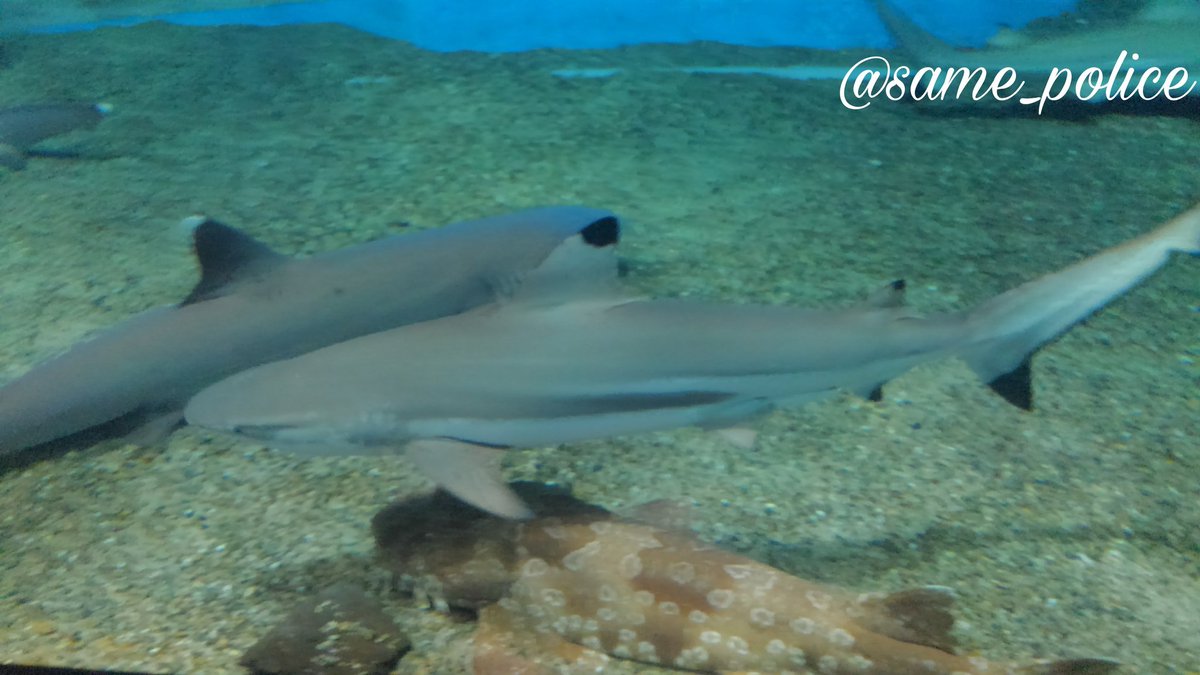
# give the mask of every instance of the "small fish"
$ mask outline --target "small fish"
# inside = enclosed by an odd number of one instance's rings
[[[584,207],[563,206],[531,209],[379,240],[302,259],[286,257],[234,228],[203,218],[188,219],[202,273],[200,281],[180,305],[154,309],[124,321],[33,369],[0,389],[0,457],[121,418],[146,425],[147,439],[167,432],[179,421],[184,403],[204,386],[244,369],[278,359],[290,357],[360,335],[457,313],[494,300],[511,289],[567,240],[577,238],[585,248],[610,246],[619,237],[619,224],[612,212]]]
[[[503,521],[438,494],[388,506],[372,520],[381,563],[405,586],[429,598],[442,610],[452,607],[483,609],[474,647],[473,668],[476,675],[602,672],[612,656],[702,674],[743,672],[841,675],[1099,675],[1116,670],[1118,663],[1105,659],[1081,659],[1020,666],[953,654],[953,592],[936,586],[889,594],[859,593],[802,579],[740,555],[718,549],[684,533],[611,514],[566,496],[519,484],[514,488],[537,509],[538,517],[522,523]]]
[[[185,408],[189,423],[260,439],[280,447],[317,452],[375,452],[401,450],[425,475],[463,499],[498,514],[521,518],[529,512],[505,487],[497,469],[497,448],[542,446],[688,426],[722,430],[778,407],[801,405],[843,390],[878,400],[883,384],[920,363],[956,355],[1007,401],[1027,410],[1032,405],[1030,361],[1032,353],[1163,266],[1174,251],[1200,253],[1200,205],[1148,234],[997,296],[968,311],[921,317],[902,306],[903,282],[891,283],[866,304],[841,311],[630,298],[617,289],[614,252],[568,241],[505,302],[455,316],[357,338],[298,357],[241,372],[200,392]]]
[[[92,129],[112,110],[112,106],[104,103],[58,103],[21,106],[0,110],[0,165],[13,170],[21,170],[26,164],[25,154],[36,144],[50,137],[77,130]]]

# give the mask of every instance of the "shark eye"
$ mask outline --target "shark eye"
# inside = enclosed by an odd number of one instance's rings
[[[600,248],[616,244],[619,240],[620,224],[617,218],[613,216],[608,216],[595,221],[583,228],[580,232],[584,242],[594,247]]]

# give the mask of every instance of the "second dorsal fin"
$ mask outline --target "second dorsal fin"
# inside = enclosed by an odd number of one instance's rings
[[[201,269],[201,278],[180,306],[184,306],[224,296],[240,283],[260,278],[264,273],[288,260],[287,256],[278,253],[265,244],[237,229],[203,216],[193,216],[183,221],[183,225],[192,229],[194,251]]]

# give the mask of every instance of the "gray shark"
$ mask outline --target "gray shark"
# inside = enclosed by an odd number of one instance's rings
[[[75,433],[123,417],[157,423],[150,429],[168,429],[180,419],[183,404],[204,386],[249,367],[297,355],[353,337],[462,312],[508,293],[557,248],[572,238],[603,249],[616,241],[620,226],[612,212],[584,207],[546,207],[456,224],[367,243],[301,259],[287,257],[235,229],[210,220],[194,223],[194,245],[202,271],[200,282],[180,305],[153,309],[110,328],[0,388],[0,456]]]
[[[1161,69],[1165,74],[1177,66],[1187,69],[1190,83],[1196,83],[1200,73],[1200,3],[1195,0],[1153,0],[1144,11],[1121,24],[1077,31],[1058,36],[1035,39],[1007,32],[988,47],[976,50],[957,49],[933,36],[893,8],[888,0],[874,0],[879,15],[903,52],[920,66],[975,70],[982,67],[992,74],[1005,67],[1011,67],[1021,77],[1037,83],[1037,87],[1022,88],[1021,95],[1037,95],[1055,69],[1068,69],[1077,76],[1087,68],[1097,67],[1106,75],[1112,72],[1123,49],[1131,55],[1122,62],[1121,72],[1132,68],[1130,92],[1140,74],[1153,67]],[[1191,89],[1191,96],[1200,95],[1200,85]],[[1059,78],[1054,87],[1055,92],[1064,79]]]
[[[968,311],[919,318],[902,305],[903,283],[895,281],[866,304],[841,311],[629,298],[616,287],[612,250],[591,249],[572,239],[555,251],[512,298],[464,314],[364,336],[291,359],[247,370],[205,389],[189,402],[184,413],[190,423],[262,440],[292,450],[316,452],[373,452],[401,449],[429,477],[465,501],[503,516],[524,517],[529,511],[501,482],[496,463],[497,448],[538,446],[687,426],[725,428],[775,408],[804,404],[843,389],[877,399],[884,383],[920,363],[950,356],[962,357],[979,377],[1016,406],[1031,407],[1030,358],[1036,350],[1161,267],[1175,251],[1200,254],[1200,210],[1200,205],[1147,235],[999,295]]]
[[[33,146],[49,137],[77,130],[94,128],[112,109],[112,105],[103,103],[54,103],[21,106],[0,110],[0,165],[17,171],[25,166],[25,154]]]

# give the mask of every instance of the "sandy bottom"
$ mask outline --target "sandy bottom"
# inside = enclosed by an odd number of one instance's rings
[[[652,72],[650,64],[793,63],[809,54],[700,46],[504,56],[429,54],[337,28],[205,29],[153,26],[6,41],[0,100],[100,99],[117,110],[97,131],[47,144],[82,156],[34,158],[25,171],[0,176],[0,380],[9,380],[91,332],[146,308],[178,301],[196,279],[180,217],[201,211],[242,227],[286,252],[311,253],[410,229],[546,203],[587,203],[625,214],[628,284],[652,294],[832,306],[853,301],[885,280],[907,277],[912,305],[923,312],[962,307],[1148,229],[1200,198],[1200,129],[1194,119],[1111,115],[1085,121],[1001,117],[974,110],[936,116],[886,102],[857,113],[843,109],[830,84]],[[878,406],[848,396],[761,420],[759,446],[747,453],[693,429],[508,454],[510,476],[569,484],[578,496],[616,509],[663,497],[691,503],[700,535],[800,575],[865,590],[936,584],[954,587],[961,596],[959,636],[966,650],[1001,659],[1101,655],[1119,659],[1140,675],[1200,670],[1200,266],[1182,259],[1047,349],[1035,359],[1037,411],[1017,412],[982,387],[955,361],[926,366],[893,382]],[[186,428],[159,446],[139,448],[112,442],[0,475],[0,661],[212,673],[238,672],[237,657],[297,600],[337,579],[379,588],[386,581],[372,565],[369,517],[390,500],[428,489],[401,459],[350,457],[307,461]],[[459,673],[471,624],[448,618],[390,591],[381,597],[416,643],[398,673]],[[549,70],[629,65],[637,71],[609,79],[559,79]]]

